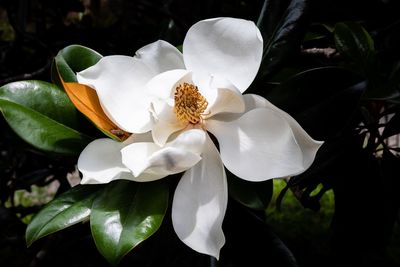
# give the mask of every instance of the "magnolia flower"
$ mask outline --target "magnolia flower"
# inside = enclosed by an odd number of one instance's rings
[[[228,196],[226,176],[224,166],[240,178],[254,182],[300,174],[311,165],[318,149],[322,143],[312,139],[292,117],[263,98],[253,94],[241,95],[253,81],[258,71],[262,57],[263,45],[261,34],[253,22],[234,18],[217,18],[200,21],[190,28],[184,40],[182,53],[165,41],[158,41],[139,49],[134,57],[122,56],[105,56],[95,65],[77,74],[78,81],[95,89],[103,109],[109,118],[123,130],[134,134],[122,143],[107,138],[95,140],[86,147],[79,157],[78,167],[83,176],[82,183],[106,183],[118,179],[126,179],[141,182],[152,181],[177,173],[184,172],[175,192],[172,207],[172,219],[175,232],[182,241],[196,251],[218,257],[225,240],[221,227],[226,209]],[[212,133],[218,141],[219,151],[208,134]]]

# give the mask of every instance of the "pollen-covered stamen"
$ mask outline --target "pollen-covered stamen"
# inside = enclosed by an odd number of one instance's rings
[[[207,100],[199,93],[197,86],[188,83],[184,83],[179,85],[176,89],[174,97],[175,102],[174,107],[174,111],[178,119],[182,122],[187,122],[193,124],[198,124],[201,120],[201,116],[204,112],[208,105]]]

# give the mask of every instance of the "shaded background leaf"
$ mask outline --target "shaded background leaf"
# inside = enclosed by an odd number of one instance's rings
[[[287,0],[283,1],[275,0],[265,0],[258,19],[257,25],[260,29],[264,41],[264,45],[262,63],[259,76],[264,76],[273,73],[277,68],[283,64],[297,53],[299,52],[300,43],[305,32],[305,26],[307,22],[307,18],[308,2],[304,0]]]
[[[268,206],[273,194],[273,181],[269,180],[262,182],[252,182],[246,181],[240,178],[235,176],[231,173],[227,171],[229,195],[237,201],[243,205],[251,209],[258,210],[265,210]]]
[[[88,220],[90,215],[93,201],[95,197],[104,187],[96,185],[98,186],[78,186],[59,196],[48,204],[35,216],[26,229],[26,237],[27,245],[29,246],[37,240],[43,237],[66,228],[83,221]]]

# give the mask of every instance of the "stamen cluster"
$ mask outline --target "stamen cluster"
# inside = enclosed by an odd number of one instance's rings
[[[176,89],[174,97],[175,103],[174,107],[174,111],[177,117],[181,122],[195,124],[199,123],[201,120],[201,116],[204,112],[208,105],[207,101],[200,93],[197,86],[188,83],[184,83],[179,85]]]

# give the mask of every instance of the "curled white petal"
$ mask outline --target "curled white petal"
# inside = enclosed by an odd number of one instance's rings
[[[309,146],[310,142],[298,142],[295,133],[303,131],[299,125],[291,125],[281,113],[267,108],[256,108],[246,113],[235,121],[226,122],[213,120],[207,121],[207,129],[216,136],[220,145],[221,157],[226,167],[237,176],[250,181],[261,181],[269,179],[295,175],[299,174],[307,169],[311,164],[320,145],[316,142],[314,146]],[[299,141],[307,141],[302,139],[306,137],[302,136]]]
[[[160,121],[154,125],[153,128],[152,133],[154,142],[158,145],[161,146],[165,145],[165,144],[170,136],[174,133],[185,128],[186,126],[180,122],[179,121],[175,122],[172,122]]]
[[[240,91],[232,84],[228,81],[214,76],[211,80],[211,87],[210,85],[211,90],[215,90],[215,98],[210,104],[206,111],[206,114],[208,111],[207,117],[210,117],[220,113],[240,113],[244,112],[245,108],[245,103],[242,95]]]
[[[83,177],[81,183],[84,184],[103,184],[118,179],[131,179],[133,176],[128,169],[122,163],[121,155],[120,151],[123,145],[119,142],[110,139],[104,138],[102,139],[98,139],[90,143],[81,153],[79,157],[77,166]]]
[[[174,229],[180,239],[191,248],[199,252],[213,256],[218,259],[220,251],[225,242],[225,238],[222,229],[222,224],[226,209],[228,196],[225,170],[217,149],[208,136],[207,141],[202,155],[203,159],[193,167],[185,172],[176,189],[174,196],[172,208],[172,220]]]
[[[303,152],[303,166],[310,166],[314,160],[316,154],[318,150],[324,142],[315,140],[306,132],[294,118],[284,111],[280,109],[274,105],[266,99],[258,95],[252,94],[245,94],[244,97],[246,108],[246,112],[255,108],[267,108],[272,110],[277,113],[284,118],[290,126],[292,130],[297,143]]]
[[[232,18],[215,18],[201,21],[193,25],[188,31],[183,44],[183,55],[185,64],[187,69],[201,75],[210,75],[222,77],[230,81],[242,92],[247,89],[254,79],[258,71],[261,62],[263,47],[263,41],[260,33],[254,22],[245,20]]]
[[[160,101],[151,102],[154,104],[154,121],[152,131],[151,130],[153,140],[157,145],[162,146],[166,143],[169,137],[174,133],[186,127],[188,123],[184,123],[178,120],[172,106],[171,106],[166,102]]]
[[[110,119],[122,129],[129,132],[141,133],[150,130],[151,123],[149,110],[149,99],[144,93],[145,85],[154,73],[142,62],[134,58],[126,56],[108,56],[102,58],[98,63],[83,71],[77,74],[78,82],[93,87],[97,92],[102,108]],[[136,118],[132,119],[133,115]]]
[[[153,77],[159,73],[178,68],[184,68],[183,60],[181,54],[175,47],[164,41],[157,41],[142,48],[137,51],[135,57],[123,56],[107,56],[100,59],[98,63],[76,74],[78,82],[93,87],[96,91],[103,109],[109,118],[123,130],[133,133],[142,133],[151,130],[151,119],[149,110],[150,106],[150,101],[146,91],[146,83]]]
[[[122,161],[125,166],[131,170],[135,177],[134,180],[139,181],[149,181],[159,179],[171,174],[182,172],[190,168],[202,159],[200,155],[203,149],[205,138],[205,132],[197,129],[193,129],[184,132],[177,137],[176,139],[162,147],[159,146],[152,142],[145,142],[133,143],[125,147],[121,150],[122,156]]]

